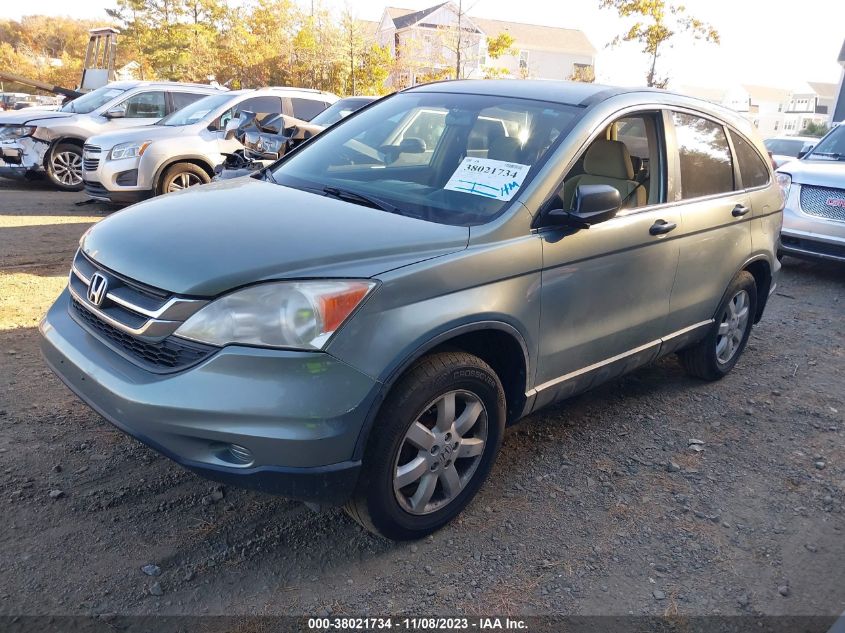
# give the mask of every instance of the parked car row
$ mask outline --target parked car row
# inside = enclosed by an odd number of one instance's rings
[[[215,168],[222,163],[225,155],[242,149],[237,140],[226,137],[226,125],[245,111],[266,114],[278,114],[300,121],[309,121],[334,104],[338,104],[319,125],[325,127],[375,98],[357,97],[339,101],[337,96],[321,91],[291,88],[271,88],[231,91],[219,86],[166,82],[114,82],[74,100],[54,112],[39,108],[0,114],[0,177],[33,177],[44,172],[57,188],[69,191],[86,190],[91,197],[117,203],[127,203],[211,181]]]
[[[678,353],[687,373],[715,381],[734,369],[777,284],[780,265],[776,256],[787,178],[775,178],[764,146],[748,120],[714,104],[667,92],[566,82],[489,80],[434,83],[399,92],[349,116],[257,173],[145,201],[98,222],[80,241],[67,286],[40,325],[44,358],[70,388],[112,423],[192,470],[214,479],[318,504],[342,504],[363,527],[393,539],[417,539],[447,524],[475,497],[494,464],[507,424],[668,354]],[[127,161],[120,171],[139,170],[159,140],[147,128],[130,141],[100,142],[99,160]],[[213,108],[197,107],[182,114],[185,138],[221,133],[223,115],[238,108],[215,94]]]

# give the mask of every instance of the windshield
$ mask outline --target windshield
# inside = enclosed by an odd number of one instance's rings
[[[61,111],[65,112],[80,113],[89,113],[115,98],[126,91],[125,89],[104,86],[82,96],[62,106]]]
[[[575,106],[508,97],[441,93],[409,92],[395,95],[327,130],[275,167],[271,177],[279,184],[326,194],[327,189],[376,198],[390,206],[397,213],[440,223],[467,226],[488,222],[506,208],[509,202],[540,168],[556,145],[569,131],[583,109]]]
[[[793,140],[787,139],[769,139],[763,142],[766,147],[772,154],[797,157],[799,153],[806,144],[806,141],[797,139]]]
[[[334,124],[362,107],[372,102],[374,98],[349,98],[338,101],[311,119],[310,123],[324,127]]]
[[[230,95],[212,95],[204,97],[165,117],[159,121],[156,125],[165,126],[180,126],[189,125],[200,121],[210,113],[234,98]]]
[[[809,154],[805,158],[821,159],[845,160],[845,125],[840,124],[829,132],[826,136],[822,138]]]

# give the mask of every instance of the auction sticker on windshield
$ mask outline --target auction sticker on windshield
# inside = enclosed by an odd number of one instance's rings
[[[445,190],[458,191],[504,201],[508,201],[515,195],[530,169],[530,165],[513,163],[491,159],[472,157],[465,157],[444,187]]]

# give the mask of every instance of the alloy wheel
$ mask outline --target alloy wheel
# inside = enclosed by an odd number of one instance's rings
[[[51,160],[52,172],[54,176],[62,185],[71,187],[79,185],[82,181],[82,156],[78,153],[70,151],[63,151],[53,154]]]
[[[402,508],[411,514],[424,515],[437,511],[453,501],[472,478],[482,458],[488,435],[488,418],[486,409],[480,398],[471,392],[461,390],[447,392],[428,405],[407,430],[395,462],[393,486],[396,498]]]
[[[196,185],[203,184],[202,179],[197,175],[190,172],[182,172],[175,176],[168,185],[167,190],[168,193],[185,189]]]
[[[740,347],[748,325],[749,317],[750,296],[746,290],[739,290],[727,304],[721,316],[716,343],[716,356],[719,363],[726,364],[733,359]]]

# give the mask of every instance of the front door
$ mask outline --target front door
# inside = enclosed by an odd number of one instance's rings
[[[665,148],[662,117],[659,112],[648,112],[620,118],[592,142],[565,179],[560,197],[564,206],[577,184],[608,184],[621,190],[624,205],[616,217],[583,230],[544,229],[538,234],[543,244],[542,296],[536,406],[572,395],[656,357],[665,330],[671,294],[679,258],[678,242],[670,238],[681,223],[680,212],[665,204],[667,190]]]

